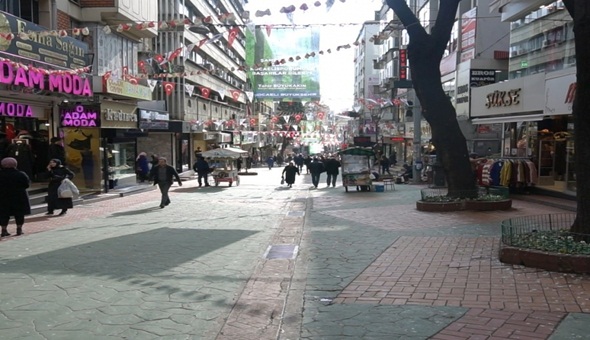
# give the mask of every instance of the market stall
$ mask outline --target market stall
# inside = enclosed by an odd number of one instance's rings
[[[237,160],[241,157],[245,158],[248,157],[248,152],[241,149],[227,147],[229,148],[220,148],[207,151],[201,153],[202,157],[208,160],[213,164],[214,169],[211,175],[215,182],[215,186],[218,186],[220,182],[225,182],[232,186],[234,182],[237,185],[241,184],[237,169]]]
[[[371,171],[375,154],[373,150],[369,148],[355,147],[351,148],[348,148],[339,152],[341,159],[342,177],[343,185],[348,193],[348,186],[356,186],[357,191],[371,191],[373,186],[371,176]]]

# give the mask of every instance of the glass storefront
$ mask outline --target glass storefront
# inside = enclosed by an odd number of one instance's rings
[[[112,143],[108,143],[106,149],[106,153],[108,168],[108,172],[109,188],[120,186],[132,185],[136,183],[135,165],[136,153],[136,141],[118,141],[114,140]]]

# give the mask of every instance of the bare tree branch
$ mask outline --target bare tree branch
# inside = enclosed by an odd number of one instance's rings
[[[387,0],[388,5],[394,12],[406,28],[411,39],[413,36],[417,39],[422,38],[426,38],[428,35],[425,30],[420,23],[418,19],[408,6],[405,0]]]
[[[450,39],[450,35],[454,24],[458,6],[462,0],[440,0],[439,5],[439,9],[436,21],[432,30],[431,34],[436,44],[435,49],[437,53],[443,54]]]

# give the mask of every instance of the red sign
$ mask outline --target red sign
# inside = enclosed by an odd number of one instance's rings
[[[406,80],[407,78],[407,50],[405,49],[400,49],[399,52],[399,79],[402,80]]]
[[[399,142],[404,141],[404,138],[402,137],[391,137],[390,140],[392,141]]]

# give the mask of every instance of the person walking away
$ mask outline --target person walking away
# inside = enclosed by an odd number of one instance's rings
[[[339,174],[339,168],[342,164],[334,157],[336,156],[331,156],[330,158],[326,160],[325,167],[326,172],[327,176],[327,186],[329,187],[331,183],[334,188]]]
[[[7,229],[11,215],[14,216],[16,224],[16,235],[23,235],[22,227],[25,221],[25,216],[31,213],[28,194],[26,190],[30,184],[30,179],[25,173],[17,169],[17,159],[9,157],[3,159],[0,163],[1,168],[0,173],[0,220],[1,232],[0,237],[11,236]]]
[[[59,159],[51,159],[47,167],[50,181],[48,186],[47,203],[47,211],[46,215],[53,215],[56,209],[62,209],[58,216],[62,216],[66,214],[68,209],[73,208],[73,202],[72,198],[59,198],[58,189],[64,179],[72,180],[74,177],[74,173],[65,167],[63,165]]]
[[[49,147],[49,159],[59,159],[63,165],[64,164],[65,164],[66,159],[64,158],[66,157],[65,150],[64,146],[61,143],[61,138],[57,137],[53,137],[50,141],[51,143]]]
[[[300,175],[300,173],[298,167],[294,165],[295,164],[291,161],[284,169],[282,173],[282,175],[284,178],[289,188],[291,188],[295,181],[296,175]]]
[[[397,165],[397,155],[395,150],[394,149],[390,155],[389,159],[390,165],[395,166]]]
[[[167,165],[167,159],[160,156],[158,166],[153,167],[150,173],[150,177],[153,181],[154,185],[158,185],[162,196],[161,199],[160,208],[163,208],[171,203],[168,193],[175,179],[176,179],[180,187],[183,185],[178,173],[174,167]]]
[[[243,161],[243,159],[241,155],[237,160],[236,162],[237,166],[237,171],[240,172],[242,167]]]
[[[266,160],[266,162],[269,168],[270,171],[274,165],[274,158],[271,156],[269,156]]]
[[[384,175],[386,171],[390,176],[391,174],[389,167],[390,169],[390,162],[388,158],[384,155],[383,155],[380,160],[381,172]]]
[[[324,172],[324,167],[323,163],[321,163],[317,157],[315,157],[308,167],[309,172],[311,173],[312,181],[313,184],[315,188],[317,188],[319,184],[320,178],[321,173]]]
[[[159,156],[155,154],[152,154],[150,163],[151,165],[150,170],[158,165],[159,161],[158,162]]]
[[[302,154],[298,154],[294,159],[295,164],[298,168],[299,172],[301,173],[303,168],[304,162],[304,158]]]
[[[137,158],[136,159],[136,174],[138,179],[140,183],[144,183],[148,178],[149,172],[149,162],[147,158],[147,154],[145,152],[141,152]]]
[[[210,186],[208,182],[208,175],[211,171],[210,172],[211,169],[204,157],[200,156],[197,160],[193,166],[193,170],[198,173],[198,183],[201,188],[202,184],[203,179],[206,187]]]
[[[310,166],[313,160],[312,159],[309,155],[305,158],[304,159],[304,163],[306,167],[306,171],[308,175],[310,172]]]

